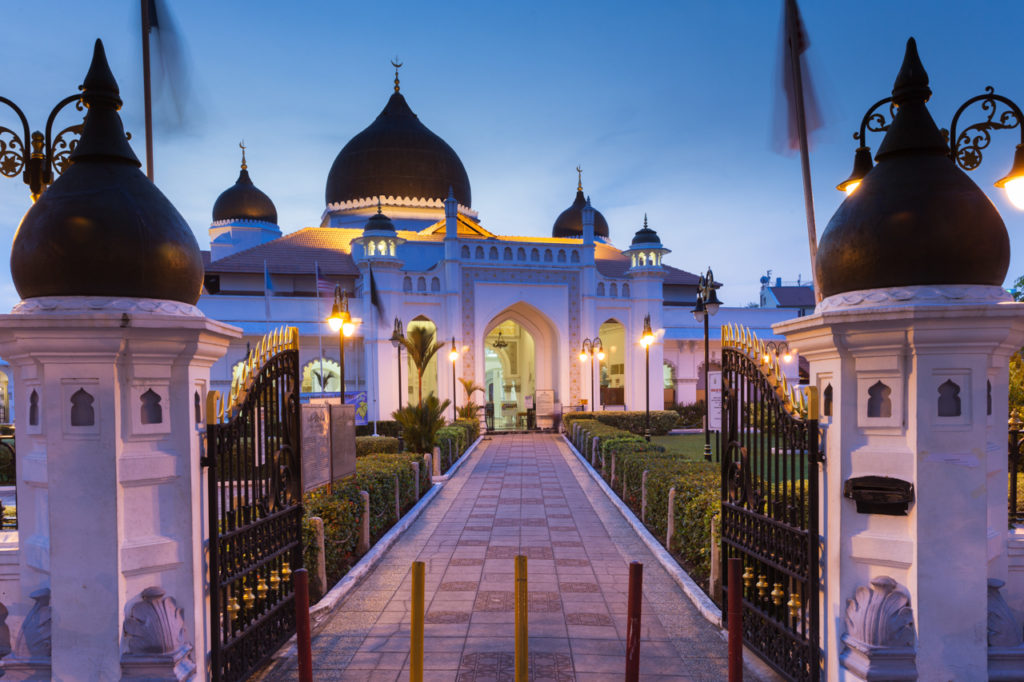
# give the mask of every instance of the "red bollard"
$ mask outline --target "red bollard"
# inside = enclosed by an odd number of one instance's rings
[[[635,561],[630,563],[628,591],[626,657],[625,682],[638,682],[639,678],[641,627],[642,588],[643,564]]]
[[[303,568],[293,571],[293,583],[295,598],[296,629],[299,678],[300,682],[313,682],[312,672],[311,638],[309,608],[308,572]]]
[[[742,653],[743,641],[742,618],[742,597],[743,593],[742,580],[742,559],[734,557],[728,559],[728,572],[727,576],[728,598],[727,612],[728,620],[728,676],[729,682],[743,682],[743,666]]]

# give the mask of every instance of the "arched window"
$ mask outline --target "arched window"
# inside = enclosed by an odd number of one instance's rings
[[[504,255],[504,260],[509,261],[513,260],[513,253],[511,247],[505,247],[503,257]]]
[[[92,426],[95,424],[94,397],[82,388],[72,394],[70,401],[72,405],[70,417],[71,421],[71,426]]]
[[[405,276],[403,280],[403,288],[402,286],[404,292],[412,292],[412,280],[410,276]]]
[[[340,375],[338,362],[327,358],[316,358],[308,363],[303,367],[301,381],[301,393],[338,392]]]
[[[557,256],[557,262],[560,263],[566,263],[566,254],[565,250],[559,250]]]
[[[430,287],[431,292],[440,292],[440,282],[438,277],[432,277]]]
[[[162,415],[161,396],[150,388],[140,396],[140,422],[144,425],[162,423]]]
[[[438,394],[438,363],[440,357],[447,365],[447,347],[431,358],[423,369],[422,384],[422,394],[424,398],[431,394]],[[406,382],[407,394],[402,404],[417,405],[419,397],[419,376],[415,362],[415,358],[406,353],[407,367],[402,376]],[[413,319],[406,327],[406,337],[412,339],[414,329],[421,329],[427,336],[426,340],[430,341],[437,338],[437,330],[435,324],[427,317],[420,315]]]
[[[646,253],[644,252],[640,252],[639,255],[639,264],[642,268],[643,267],[647,265],[647,260]]]
[[[533,262],[539,262],[540,258],[540,253],[538,249],[532,248],[530,256],[530,260]]]
[[[622,286],[622,296],[628,298],[630,295],[630,288],[628,283],[624,283]]]
[[[390,240],[388,241],[389,249],[389,255],[393,257],[396,255],[395,250],[395,242]]]
[[[867,417],[872,418],[890,418],[892,415],[891,396],[891,388],[882,382],[878,381],[868,389]]]
[[[571,263],[578,263],[580,262],[580,258],[579,253],[578,251],[573,251],[572,250],[570,259]]]
[[[525,261],[526,259],[526,252],[524,248],[520,247],[517,251],[517,260],[521,261]]]
[[[376,243],[370,240],[367,245],[367,255],[372,256],[376,255]]]
[[[482,246],[477,246],[475,250],[475,258],[478,259],[483,259],[484,257],[484,250]]]
[[[610,319],[600,326],[598,334],[601,340],[605,355],[605,359],[601,364],[600,374],[601,398],[601,405],[625,405],[624,399],[626,382],[625,367],[625,352],[627,343],[624,325],[614,319]]]
[[[616,283],[612,283],[610,284],[610,288],[609,295],[612,297],[617,297],[618,295],[618,287]]]
[[[470,258],[470,250],[468,246],[469,245],[463,245],[461,249],[461,257],[466,259]]]
[[[417,280],[417,293],[426,293],[426,281],[425,277],[420,276]]]
[[[499,253],[497,247],[493,246],[489,249],[488,256],[489,260],[493,260],[495,261],[499,259]]]
[[[599,282],[597,286],[597,295],[600,296],[605,296],[605,285],[603,282]]]
[[[949,379],[938,387],[939,398],[938,399],[938,417],[957,417],[961,415],[961,399],[959,396],[961,389],[958,384]]]
[[[553,261],[553,253],[550,249],[546,249],[544,252],[544,262],[545,262],[549,263]]]

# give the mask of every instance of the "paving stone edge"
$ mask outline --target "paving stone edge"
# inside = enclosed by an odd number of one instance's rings
[[[562,433],[563,440],[583,466],[590,476],[606,495],[611,503],[615,506],[663,567],[674,579],[693,604],[708,621],[721,628],[722,620],[721,610],[715,604],[699,587],[695,582],[635,515],[631,509],[615,494],[601,476],[576,449],[570,440]]]

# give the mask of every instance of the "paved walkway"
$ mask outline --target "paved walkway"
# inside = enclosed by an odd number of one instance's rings
[[[528,557],[530,680],[621,680],[624,672],[628,568],[631,559],[644,563],[641,675],[646,680],[722,680],[726,679],[726,641],[697,611],[586,472],[559,436],[525,434],[500,436],[484,442],[386,556],[340,606],[313,640],[314,678],[318,680],[407,680],[409,659],[410,563],[416,559],[426,563],[425,679],[469,681],[513,679],[513,556],[522,553]],[[294,657],[280,661],[264,680],[296,680]]]

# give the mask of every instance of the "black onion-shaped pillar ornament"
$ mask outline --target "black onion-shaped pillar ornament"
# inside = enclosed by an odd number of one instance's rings
[[[204,271],[199,246],[186,221],[154,184],[139,170],[140,164],[127,141],[118,111],[122,105],[117,84],[110,70],[101,41],[97,39],[91,66],[80,89],[82,100],[88,110],[78,146],[70,157],[70,166],[44,193],[24,216],[13,241],[10,273],[21,299],[51,296],[131,297],[170,300],[193,304],[199,299]]]
[[[909,38],[904,60],[891,94],[898,110],[876,156],[877,164],[864,178],[859,188],[845,199],[830,221],[820,241],[816,263],[819,286],[824,297],[855,290],[922,285],[1002,285],[1009,265],[1009,240],[1006,228],[995,206],[975,183],[949,158],[947,143],[925,106],[931,94],[928,77],[919,58],[914,38]]]

